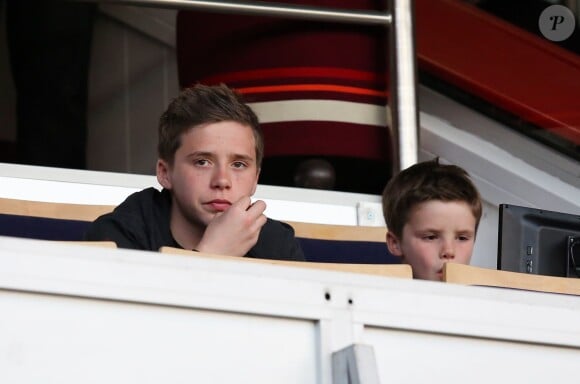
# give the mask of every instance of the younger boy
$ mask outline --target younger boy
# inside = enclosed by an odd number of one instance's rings
[[[431,161],[416,164],[400,172],[389,181],[383,192],[382,201],[384,215],[388,230],[386,237],[387,247],[393,255],[401,257],[403,262],[411,265],[414,278],[430,280],[441,280],[444,263],[450,262],[469,264],[473,249],[477,229],[482,212],[482,206],[480,196],[465,170],[457,166],[440,164],[436,159]]]

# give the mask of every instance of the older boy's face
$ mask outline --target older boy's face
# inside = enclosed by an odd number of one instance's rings
[[[205,228],[218,212],[223,212],[243,196],[250,196],[254,194],[257,185],[259,172],[256,161],[255,139],[251,128],[231,120],[194,127],[182,135],[180,147],[176,151],[172,166],[160,160],[158,166],[158,177],[164,187],[172,190],[175,204],[172,215],[179,215],[178,220],[188,222],[192,227]]]
[[[469,264],[474,247],[476,219],[467,203],[460,201],[447,202],[435,200],[417,204],[410,213],[408,220],[403,229],[401,240],[391,233],[387,233],[387,244],[392,254],[403,257],[404,262],[410,264],[413,270],[414,278],[430,280],[441,280],[444,263],[451,262]]]

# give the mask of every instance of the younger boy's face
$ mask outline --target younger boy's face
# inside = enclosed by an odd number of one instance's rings
[[[462,201],[454,201],[448,202],[437,200],[433,200],[418,204],[413,208],[403,229],[401,239],[390,232],[387,233],[387,245],[391,253],[397,256],[403,257],[403,262],[410,264],[412,268],[414,278],[441,281],[444,263],[451,262],[463,264],[469,264],[474,247],[476,220],[468,204]]]

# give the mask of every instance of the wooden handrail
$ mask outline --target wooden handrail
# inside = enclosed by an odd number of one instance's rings
[[[444,268],[443,282],[454,283],[469,285],[490,286],[534,291],[580,295],[580,279],[529,274],[497,270],[477,267],[453,263],[447,263]]]
[[[379,276],[401,278],[412,279],[412,271],[410,266],[406,264],[357,264],[335,263],[325,263],[279,260],[263,259],[247,258],[219,255],[210,254],[169,247],[162,247],[159,252],[170,254],[174,254],[185,255],[193,257],[203,257],[224,260],[239,261],[296,267],[303,268],[311,268],[362,274],[379,275]]]
[[[108,205],[94,205],[48,202],[0,198],[0,213],[25,216],[30,216],[59,219],[87,221],[92,221],[101,215],[112,211],[116,207]]]

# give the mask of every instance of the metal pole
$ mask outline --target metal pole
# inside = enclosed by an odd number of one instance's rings
[[[393,175],[400,171],[418,162],[419,132],[419,120],[417,96],[417,80],[416,53],[413,27],[414,23],[413,0],[389,0],[389,5],[392,20],[389,39],[390,61],[390,90],[388,114],[390,120],[386,123],[391,127],[393,143]]]
[[[336,22],[386,26],[390,25],[391,19],[390,15],[377,12],[352,10],[348,11],[340,9],[324,8],[300,5],[265,2],[257,1],[233,2],[190,0],[76,0],[87,2],[96,2],[114,4],[185,10],[201,10],[225,13],[230,13],[252,15],[260,15],[278,17]]]

